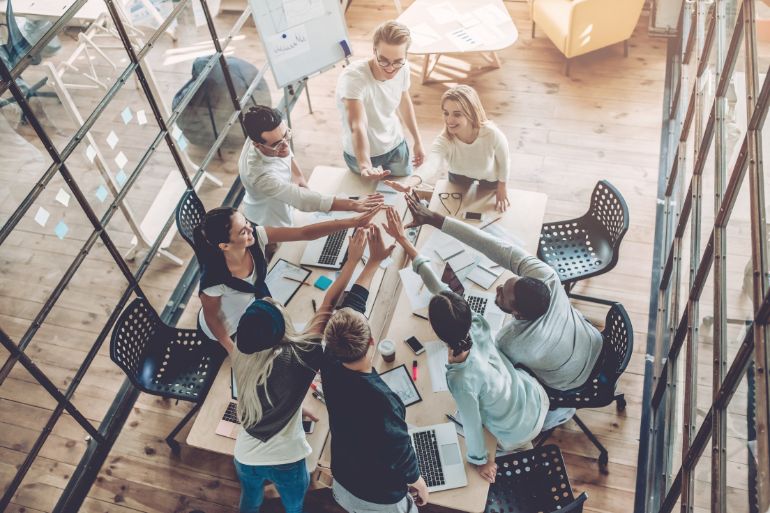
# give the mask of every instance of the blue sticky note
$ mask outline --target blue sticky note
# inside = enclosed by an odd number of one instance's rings
[[[64,239],[69,230],[68,226],[65,224],[63,220],[60,220],[58,224],[56,226],[54,230],[54,232],[57,236],[60,239]]]
[[[124,124],[128,124],[133,118],[133,114],[130,108],[131,107],[127,107],[122,111],[121,115],[122,121],[123,119]]]
[[[315,281],[314,286],[320,289],[321,290],[326,290],[333,282],[334,281],[327,277],[322,275]]]
[[[184,135],[180,135],[178,142],[179,148],[184,152],[188,145],[188,142]]]
[[[104,185],[100,185],[97,189],[95,193],[95,194],[97,198],[100,202],[104,202],[107,196],[108,192],[105,186]]]
[[[127,180],[127,176],[123,170],[121,169],[116,175],[116,179],[118,183],[121,187],[125,184]]]

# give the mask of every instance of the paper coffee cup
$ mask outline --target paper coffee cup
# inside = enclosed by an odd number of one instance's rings
[[[392,363],[395,359],[395,343],[391,340],[385,339],[380,341],[378,345],[378,350],[384,361],[388,363]]]

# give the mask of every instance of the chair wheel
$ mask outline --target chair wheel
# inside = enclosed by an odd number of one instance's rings
[[[616,397],[616,408],[618,412],[620,412],[624,411],[627,405],[627,403],[623,395]]]
[[[602,452],[604,453],[601,453],[598,460],[600,472],[605,475],[609,474],[607,467],[608,467],[608,453],[606,452]]]
[[[178,456],[180,453],[180,443],[173,439],[166,439],[166,442],[170,448],[173,455]]]

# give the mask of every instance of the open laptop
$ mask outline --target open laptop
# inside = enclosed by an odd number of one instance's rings
[[[466,294],[464,287],[449,263],[446,263],[444,269],[441,279],[443,283],[447,284],[452,291],[464,297],[473,311],[483,316],[490,326],[492,333],[497,331],[502,327],[505,317],[505,313],[495,304],[495,295],[482,293],[472,293]]]
[[[300,260],[300,264],[305,266],[329,268],[334,269],[340,269],[348,248],[349,238],[352,233],[353,229],[349,228],[335,232],[327,236],[314,240],[308,242]]]
[[[456,430],[453,423],[444,423],[409,430],[419,467],[421,476],[425,479],[429,491],[433,492],[467,486],[467,479]]]
[[[237,389],[233,371],[231,370],[231,393],[232,401],[230,401],[219,423],[215,432],[219,435],[234,439],[237,437],[240,427],[240,423],[237,414]]]

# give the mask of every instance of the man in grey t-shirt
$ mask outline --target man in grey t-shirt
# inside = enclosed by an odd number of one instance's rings
[[[589,378],[600,355],[603,342],[601,333],[572,306],[555,270],[523,249],[459,221],[429,210],[408,194],[408,204],[414,219],[412,226],[429,224],[482,253],[499,265],[513,272],[514,276],[497,288],[495,303],[514,318],[501,329],[496,338],[499,349],[515,364],[524,365],[535,374],[540,381],[549,387],[564,391],[581,387]]]

